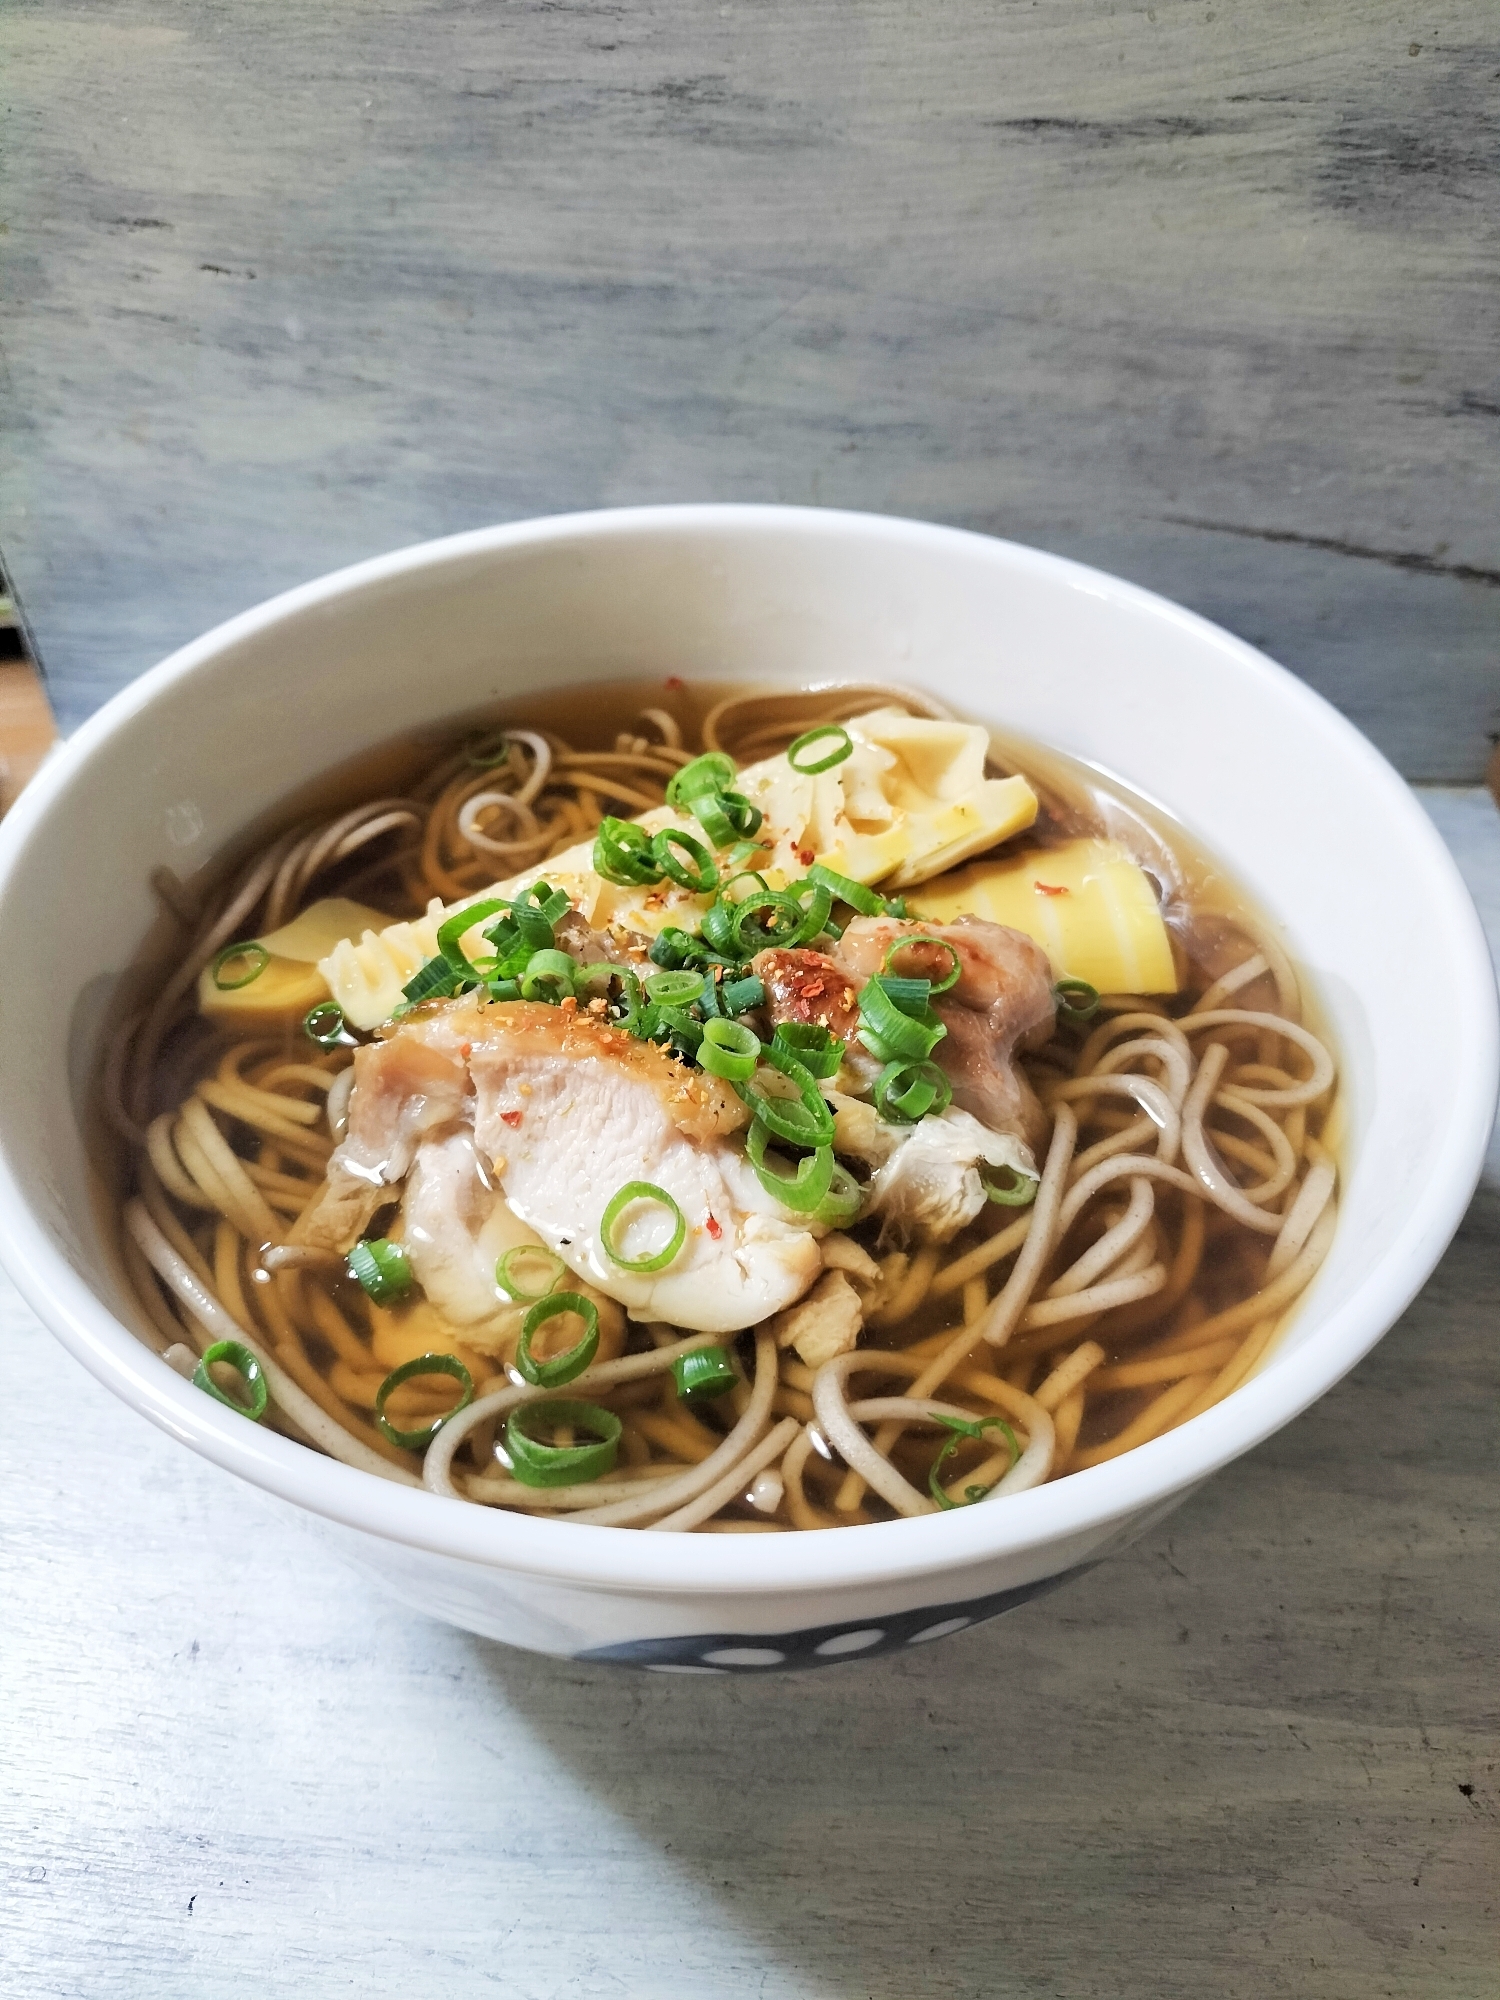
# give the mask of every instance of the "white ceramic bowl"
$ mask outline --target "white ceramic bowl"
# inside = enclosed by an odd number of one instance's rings
[[[1247,646],[1182,609],[1108,576],[1020,547],[902,520],[792,509],[695,506],[584,515],[477,532],[390,555],[305,586],[225,624],[141,677],[80,730],[0,827],[0,966],[5,967],[0,1112],[0,1250],[28,1301],[76,1357],[132,1407],[194,1449],[326,1524],[341,1545],[411,1605],[480,1633],[544,1652],[712,1671],[849,1659],[932,1638],[998,1612],[1136,1537],[1210,1474],[1295,1417],[1366,1353],[1424,1282],[1456,1227],[1476,1181],[1493,1112],[1497,1059],[1495,990],[1476,915],[1444,846],[1398,777],[1354,729],[1308,689]],[[959,708],[1101,765],[1168,807],[1283,920],[1289,950],[1312,973],[1335,1027],[1354,1113],[1341,1220],[1331,1254],[1281,1348],[1256,1377],[1207,1415],[1115,1461],[1001,1503],[853,1531],[774,1537],[661,1536],[510,1516],[386,1484],[249,1424],[180,1379],[127,1330],[135,1314],[93,1203],[77,1115],[112,980],[133,956],[153,914],[147,878],[158,863],[189,872],[282,795],[367,745],[489,700],[550,683],[654,674],[740,679],[896,679],[923,684]]]

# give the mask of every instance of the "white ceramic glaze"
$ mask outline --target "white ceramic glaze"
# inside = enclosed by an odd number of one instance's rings
[[[298,589],[220,627],[147,673],[81,729],[0,827],[0,1007],[0,1250],[20,1289],[71,1352],[133,1408],[223,1466],[328,1523],[335,1541],[414,1607],[508,1642],[568,1656],[609,1648],[644,1663],[746,1670],[864,1657],[985,1617],[1131,1539],[1208,1475],[1282,1426],[1338,1380],[1377,1340],[1427,1277],[1466,1208],[1494,1113],[1497,1061],[1495,989],[1476,916],[1446,849],[1395,773],[1332,708],[1252,649],[1182,609],[1108,576],[1014,545],[900,520],[790,509],[697,506],[582,515],[482,531],[396,553]],[[1280,918],[1291,954],[1312,973],[1337,1034],[1353,1116],[1341,1220],[1331,1255],[1278,1353],[1219,1408],[1118,1460],[1001,1503],[853,1531],[773,1537],[662,1536],[518,1518],[408,1490],[346,1468],[245,1422],[177,1377],[127,1330],[134,1314],[92,1199],[77,1115],[113,979],[132,957],[152,915],[147,878],[159,863],[189,873],[254,816],[331,764],[393,734],[541,684],[653,674],[741,679],[918,681],[959,708],[1105,767],[1168,808]]]

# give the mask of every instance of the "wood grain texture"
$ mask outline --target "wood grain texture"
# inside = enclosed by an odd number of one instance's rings
[[[623,1996],[633,2000],[1267,2000],[1491,2000],[1500,1936],[1496,1678],[1500,1636],[1500,1491],[1494,1477],[1500,1295],[1500,1146],[1466,1222],[1423,1295],[1368,1361],[1306,1416],[1217,1479],[1127,1555],[989,1626],[929,1648],[800,1678],[694,1680],[561,1665],[493,1646],[402,1612],[334,1560],[311,1530],[128,1415],[54,1346],[8,1289],[0,1292],[5,1642],[1,1649],[0,1990],[31,2000],[225,2000],[251,1994]],[[1427,797],[1500,942],[1500,816],[1479,790]]]
[[[17,0],[0,15],[6,110],[1,530],[66,726],[167,649],[272,590],[398,543],[530,512],[670,498],[775,499],[911,513],[999,532],[1103,564],[1184,600],[1266,647],[1329,694],[1414,776],[1477,781],[1500,721],[1500,222],[1493,2],[1020,0],[733,5],[351,0],[227,9],[204,0]]]

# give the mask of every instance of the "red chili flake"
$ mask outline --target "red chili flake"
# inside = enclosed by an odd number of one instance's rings
[[[460,1045],[459,1052],[461,1059],[467,1061],[470,1057],[472,1053],[472,1044],[466,1041]]]
[[[815,850],[805,847],[798,849],[798,857],[803,866],[810,866],[815,858]]]
[[[1063,896],[1071,893],[1068,887],[1048,884],[1036,879],[1033,886],[1037,891],[1049,896]]]
[[[705,1225],[708,1234],[712,1240],[717,1241],[721,1239],[723,1234],[722,1225],[710,1214]]]
[[[518,1110],[501,1113],[501,1121],[509,1127],[516,1130],[521,1125],[523,1114]]]
[[[812,999],[822,996],[826,991],[826,984],[820,977],[806,983],[802,988],[802,994],[804,998]]]
[[[666,678],[663,684],[664,689],[673,691],[682,689],[685,684],[683,678],[674,675]]]

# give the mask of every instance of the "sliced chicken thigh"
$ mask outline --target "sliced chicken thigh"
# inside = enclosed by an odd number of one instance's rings
[[[1014,1061],[1015,1050],[1037,1046],[1051,1035],[1055,1016],[1051,964],[1041,947],[1018,930],[967,916],[947,925],[886,918],[858,918],[848,925],[837,947],[837,961],[858,985],[881,970],[891,948],[911,938],[912,950],[898,962],[901,970],[921,975],[928,971],[920,939],[931,938],[949,946],[959,957],[959,977],[955,986],[935,999],[934,1006],[948,1033],[932,1053],[951,1081],[955,1103],[993,1132],[1016,1132],[1034,1146],[1045,1136],[1047,1118]],[[952,965],[945,954],[928,951],[932,973],[941,978]]]
[[[571,1008],[522,1003],[487,1005],[473,996],[420,1009],[383,1041],[358,1052],[347,1137],[331,1159],[327,1191],[304,1225],[304,1240],[348,1246],[350,1217],[371,1213],[410,1169],[417,1143],[449,1132],[470,1133],[479,1160],[513,1212],[581,1278],[640,1317],[662,1319],[696,1331],[728,1332],[755,1323],[800,1298],[822,1269],[816,1234],[767,1195],[744,1156],[738,1135],[749,1117],[740,1099],[716,1078],[686,1067],[664,1050]],[[604,1211],[621,1186],[646,1181],[670,1193],[686,1221],[685,1242],[661,1271],[628,1273],[607,1256],[599,1239]],[[633,1258],[653,1250],[671,1218],[642,1203],[624,1217],[615,1245]],[[433,1155],[433,1209],[457,1157]]]

